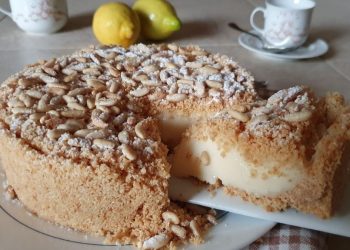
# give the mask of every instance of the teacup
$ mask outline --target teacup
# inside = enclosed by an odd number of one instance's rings
[[[0,11],[12,18],[13,21],[23,30],[29,33],[44,34],[52,33],[57,31],[63,27],[66,23],[68,19],[67,3],[66,0],[10,0],[11,12],[4,9],[0,7]]]
[[[254,9],[250,17],[250,22],[255,31],[262,37],[266,44],[270,47],[282,49],[292,48],[296,48],[302,45],[307,39],[309,31],[312,13],[315,6],[315,2],[311,0],[265,0],[266,8],[258,7]],[[264,28],[259,28],[254,21],[255,14],[262,11],[264,18]]]

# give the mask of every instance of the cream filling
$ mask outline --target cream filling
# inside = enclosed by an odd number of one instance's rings
[[[178,177],[187,177],[192,176],[214,185],[218,178],[222,181],[223,185],[235,188],[257,195],[275,196],[279,194],[293,189],[301,180],[303,175],[302,164],[295,159],[282,167],[276,167],[278,163],[271,157],[267,157],[265,162],[262,165],[256,166],[244,159],[235,146],[223,156],[218,146],[215,142],[210,140],[204,141],[184,139],[176,148],[174,154],[171,158],[172,164],[171,174]],[[278,168],[278,173],[274,170]]]
[[[195,118],[193,117],[183,116],[179,115],[175,115],[167,113],[163,113],[157,116],[160,122],[160,132],[162,140],[169,148],[172,148],[179,144],[181,139],[182,135],[185,131],[188,128],[193,124],[201,118],[197,117]]]

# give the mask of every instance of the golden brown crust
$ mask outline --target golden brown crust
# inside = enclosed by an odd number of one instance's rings
[[[120,174],[114,169],[102,164],[98,167],[77,162],[57,156],[42,154],[20,139],[12,137],[8,132],[2,131],[0,135],[1,140],[0,151],[3,166],[9,183],[14,187],[19,198],[28,209],[44,219],[85,232],[108,233],[117,236],[128,236],[130,240],[144,240],[158,232],[162,227],[163,222],[160,215],[167,207],[169,203],[167,192],[167,178],[153,176],[144,181],[140,173],[132,176]],[[149,164],[168,166],[165,158],[154,161]]]

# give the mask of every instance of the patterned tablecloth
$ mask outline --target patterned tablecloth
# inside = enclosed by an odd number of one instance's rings
[[[300,250],[318,250],[327,249],[326,240],[327,234],[320,232],[312,230],[281,224],[277,224],[276,226],[261,238],[256,241],[249,246],[243,250]]]

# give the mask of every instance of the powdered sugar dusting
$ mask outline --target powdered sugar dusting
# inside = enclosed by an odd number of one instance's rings
[[[297,131],[292,132],[296,127],[291,125],[291,122],[306,122],[309,116],[308,114],[312,115],[312,113],[315,108],[313,105],[313,99],[307,88],[300,86],[297,86],[278,91],[267,100],[266,105],[255,107],[251,110],[252,119],[247,126],[247,131],[257,137],[274,138],[278,138],[277,143],[285,143],[291,140],[297,140],[301,136]]]

